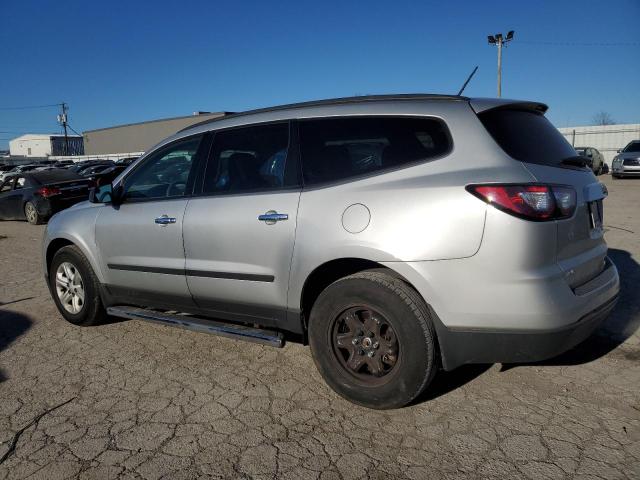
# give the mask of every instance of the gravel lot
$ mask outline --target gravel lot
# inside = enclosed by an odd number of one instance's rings
[[[317,478],[640,478],[640,180],[615,180],[603,176],[611,191],[605,207],[606,238],[622,277],[622,297],[613,314],[591,338],[567,354],[541,364],[471,366],[438,375],[431,391],[412,406],[397,411],[379,412],[357,407],[336,396],[324,383],[314,367],[308,348],[291,342],[282,350],[136,321],[119,322],[92,328],[75,327],[62,320],[49,296],[40,269],[40,245],[43,229],[19,222],[0,222],[0,285],[0,458],[11,449],[13,435],[36,419],[19,437],[14,450],[0,466],[0,480],[24,478],[289,478],[294,479]],[[65,405],[39,416],[51,408],[68,401]]]

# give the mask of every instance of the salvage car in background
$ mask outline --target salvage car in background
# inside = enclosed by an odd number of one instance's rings
[[[595,175],[600,175],[603,173],[604,165],[604,156],[596,149],[592,147],[575,147],[577,154],[587,159],[587,164],[591,169]]]
[[[55,213],[88,198],[88,181],[74,173],[61,169],[29,172],[7,176],[0,185],[0,220],[26,220],[32,224],[39,224],[44,222]]]
[[[627,145],[624,149],[618,151],[618,155],[614,159],[612,165],[612,177],[619,178],[630,176],[640,176],[640,140],[634,140]]]

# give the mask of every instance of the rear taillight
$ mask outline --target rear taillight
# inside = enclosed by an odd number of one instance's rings
[[[35,191],[40,195],[45,198],[48,198],[52,196],[57,195],[61,193],[60,189],[59,189],[55,187],[43,187]]]
[[[554,220],[571,217],[576,209],[576,192],[572,187],[562,186],[533,184],[511,185],[488,184],[486,185],[470,185],[466,187],[469,192],[486,202],[503,211],[512,215],[529,220],[538,221]]]

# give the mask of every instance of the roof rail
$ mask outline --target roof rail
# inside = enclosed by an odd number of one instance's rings
[[[467,97],[454,95],[438,94],[389,94],[385,95],[374,95],[345,97],[311,101],[282,105],[227,114],[221,117],[207,120],[191,125],[180,130],[177,133],[183,132],[199,126],[205,125],[230,118],[234,118],[249,115],[293,109],[321,106],[348,104],[382,101],[411,100],[458,100],[468,101]]]

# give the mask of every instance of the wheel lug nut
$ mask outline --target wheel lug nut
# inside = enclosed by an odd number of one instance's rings
[[[370,358],[374,356],[375,352],[373,351],[369,351],[367,354]]]
[[[359,344],[359,340],[358,338],[354,338],[352,341],[353,346],[354,345],[358,345]]]
[[[377,349],[378,347],[379,349],[379,344],[380,343],[376,342],[373,344],[373,348]]]
[[[361,349],[358,350],[358,355],[364,355],[364,351]]]

